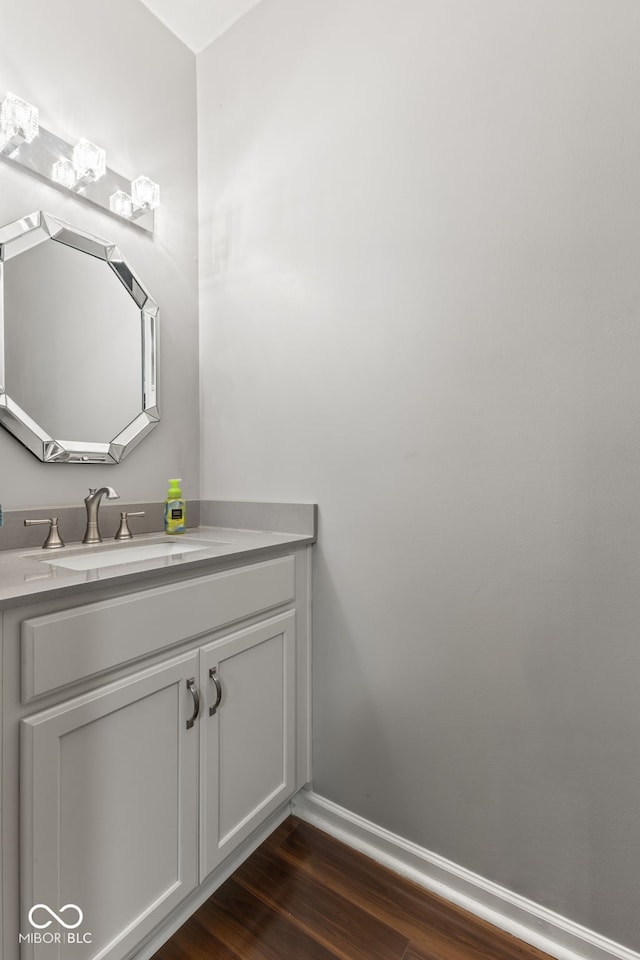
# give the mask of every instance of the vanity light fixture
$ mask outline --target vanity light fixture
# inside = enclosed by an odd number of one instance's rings
[[[0,157],[23,167],[30,173],[80,197],[151,233],[154,229],[154,211],[159,205],[159,185],[148,177],[140,176],[131,181],[106,166],[106,150],[84,138],[73,146],[39,125],[38,107],[8,92],[0,104]]]

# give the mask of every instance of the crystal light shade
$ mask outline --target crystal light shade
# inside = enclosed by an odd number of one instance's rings
[[[159,185],[146,176],[140,176],[131,183],[133,201],[136,206],[148,209],[154,209],[159,206]]]
[[[8,93],[0,106],[0,134],[5,142],[14,137],[18,137],[29,144],[39,133],[39,113],[38,108],[11,93]]]
[[[78,179],[86,179],[91,181],[95,181],[99,179],[105,174],[106,168],[106,151],[93,143],[85,139],[81,139],[78,144],[74,147],[73,154],[72,163]]]
[[[109,197],[110,211],[126,218],[130,218],[134,211],[134,204],[131,196],[123,191],[117,191]]]
[[[77,177],[72,162],[67,159],[61,159],[52,165],[51,176],[52,180],[57,183],[70,189],[75,186]]]

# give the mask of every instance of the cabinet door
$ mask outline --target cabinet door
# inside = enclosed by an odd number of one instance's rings
[[[198,724],[187,728],[187,721],[194,712],[195,697],[187,686],[190,678],[197,682],[198,655],[195,651],[21,721],[21,927],[23,960],[121,959],[197,885]]]
[[[295,613],[289,612],[236,633],[201,649],[201,689],[205,691],[201,730],[201,762],[200,879],[204,878],[271,813],[293,793],[295,781]]]

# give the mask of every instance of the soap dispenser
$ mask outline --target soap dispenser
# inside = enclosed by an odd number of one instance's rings
[[[184,534],[186,526],[186,504],[183,498],[181,488],[181,479],[170,479],[168,492],[164,510],[164,523],[166,535]]]

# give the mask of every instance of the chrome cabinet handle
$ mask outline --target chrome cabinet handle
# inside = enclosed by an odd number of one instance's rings
[[[216,668],[212,667],[209,671],[209,676],[216,686],[216,701],[209,709],[209,715],[212,716],[216,713],[222,698],[222,687],[219,679],[217,675]]]
[[[187,729],[191,729],[194,725],[195,721],[199,715],[200,705],[200,700],[199,693],[196,686],[195,678],[193,677],[186,680],[186,682],[188,691],[192,694],[194,705],[194,711],[191,717],[186,722]]]

